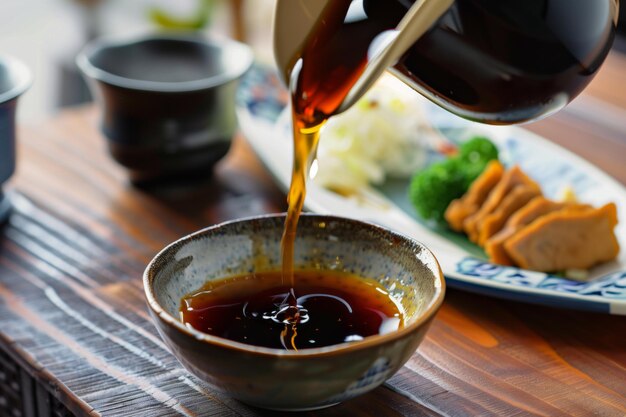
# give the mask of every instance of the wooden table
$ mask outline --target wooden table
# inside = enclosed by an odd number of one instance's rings
[[[15,211],[0,235],[0,416],[45,416],[86,415],[162,416],[269,415],[212,391],[184,371],[164,346],[148,318],[140,276],[148,260],[167,243],[194,230],[229,219],[285,210],[284,198],[242,138],[238,137],[229,156],[221,163],[211,181],[152,193],[129,186],[124,170],[110,160],[97,128],[97,113],[92,107],[66,111],[38,126],[20,129],[19,170],[12,183]],[[425,341],[403,369],[372,393],[338,406],[308,415],[333,416],[360,415],[384,416],[413,415],[485,416],[548,415],[585,415],[626,416],[626,318],[539,307],[449,290],[444,304]],[[527,127],[581,154],[626,185],[626,58],[613,54],[587,93],[559,115]]]

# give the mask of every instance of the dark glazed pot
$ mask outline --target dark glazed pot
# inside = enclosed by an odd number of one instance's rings
[[[13,58],[0,56],[0,224],[6,219],[9,213],[11,205],[2,188],[4,183],[14,174],[16,164],[15,139],[16,134],[15,129],[15,116],[18,98],[29,88],[32,80],[30,71],[25,65]]]
[[[253,58],[250,48],[242,44],[228,40],[212,40],[197,36],[154,35],[130,40],[97,40],[87,45],[77,58],[77,63],[87,80],[94,95],[101,105],[103,112],[101,130],[108,139],[109,150],[114,159],[130,170],[131,181],[140,182],[177,177],[203,176],[210,173],[215,163],[227,153],[236,127],[235,94],[238,79],[250,68]]]

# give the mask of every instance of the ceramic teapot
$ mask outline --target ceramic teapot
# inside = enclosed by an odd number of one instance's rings
[[[329,116],[343,111],[355,103],[386,69],[421,94],[442,107],[464,118],[492,124],[511,124],[535,120],[559,110],[579,94],[595,75],[610,50],[617,21],[619,0],[312,0],[277,0],[274,25],[274,47],[276,60],[285,83],[289,84],[291,75],[308,49],[318,47],[316,62],[309,64],[321,80],[341,71],[343,65],[360,65],[357,79],[349,81],[349,91]]]

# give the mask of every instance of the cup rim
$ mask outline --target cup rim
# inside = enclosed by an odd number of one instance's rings
[[[86,44],[76,57],[76,64],[83,73],[88,77],[108,84],[133,90],[167,93],[174,93],[198,91],[212,88],[238,79],[250,69],[254,60],[253,53],[250,47],[242,43],[226,38],[218,40],[198,33],[184,33],[166,34],[161,33],[140,35],[131,37],[105,36],[95,39]],[[231,50],[238,55],[237,64],[217,74],[189,81],[171,82],[151,81],[121,76],[105,70],[93,64],[91,60],[95,54],[108,48],[129,46],[151,41],[173,41],[199,44],[203,46],[217,48],[223,51]]]
[[[28,90],[32,84],[33,78],[32,73],[28,67],[21,61],[11,56],[5,55],[0,55],[0,64],[6,67],[11,74],[16,76],[16,80],[14,84],[10,89],[3,93],[0,93],[0,104],[3,104],[12,100],[18,97]]]
[[[337,344],[324,347],[304,349],[296,351],[277,349],[245,344],[205,333],[187,326],[167,312],[158,302],[154,293],[153,284],[156,273],[156,265],[159,259],[175,248],[197,237],[232,224],[271,218],[285,218],[285,213],[273,214],[247,217],[223,222],[200,230],[183,237],[171,243],[157,253],[147,266],[143,275],[143,286],[148,305],[158,319],[164,324],[172,327],[176,330],[199,341],[215,346],[261,356],[288,358],[294,359],[336,355],[380,345],[400,339],[417,330],[431,319],[443,303],[446,287],[444,276],[438,261],[432,252],[421,242],[397,232],[369,222],[339,216],[302,213],[300,217],[317,218],[323,221],[335,221],[346,222],[368,227],[377,231],[413,244],[421,248],[428,256],[432,257],[433,265],[437,268],[432,268],[435,280],[435,293],[420,316],[411,324],[389,333],[370,336],[359,341]]]

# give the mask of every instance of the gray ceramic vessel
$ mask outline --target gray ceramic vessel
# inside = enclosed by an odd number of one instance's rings
[[[161,34],[129,39],[98,39],[87,45],[77,58],[77,63],[102,109],[101,129],[108,140],[109,151],[115,160],[128,169],[132,180],[138,183],[157,181],[174,177],[196,177],[210,174],[215,163],[227,153],[236,128],[235,95],[238,80],[251,66],[253,58],[250,48],[235,41],[207,39],[198,35],[175,35]]]
[[[179,319],[180,298],[203,285],[206,281],[223,278],[252,271],[275,271],[280,269],[280,242],[284,220],[283,214],[234,221],[209,228],[183,238],[162,250],[149,264],[144,275],[144,286],[151,314],[159,333],[183,366],[202,380],[233,397],[252,405],[265,408],[291,411],[321,408],[347,400],[375,388],[396,372],[414,352],[421,341],[443,300],[445,289],[444,279],[436,259],[428,249],[412,239],[371,224],[332,216],[303,215],[299,223],[296,244],[295,266],[299,269],[328,269],[345,271],[377,280],[401,306],[405,316],[405,327],[389,333],[367,337],[363,340],[320,348],[304,349],[296,352],[253,346],[202,333],[186,326]]]
[[[11,57],[5,56],[0,56],[0,223],[6,219],[10,211],[11,205],[9,200],[3,191],[3,184],[13,175],[16,165],[16,144],[15,117],[18,98],[30,87],[32,80],[31,74],[28,68],[21,62]]]

